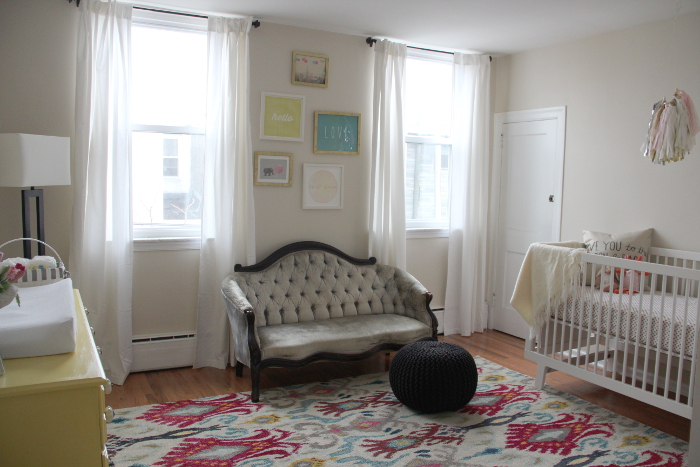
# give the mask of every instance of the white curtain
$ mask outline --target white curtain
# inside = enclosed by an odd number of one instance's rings
[[[130,101],[131,45],[131,6],[117,3],[113,1],[83,0],[80,5],[76,87],[76,129],[73,180],[73,219],[70,264],[74,286],[79,289],[85,305],[89,311],[89,320],[94,328],[97,345],[102,348],[102,361],[107,375],[115,384],[122,384],[129,373],[132,360],[132,322],[131,318],[132,288],[131,159]]]
[[[406,269],[405,177],[403,112],[407,45],[378,39],[375,45],[372,151],[369,233],[369,255],[377,258],[378,263],[391,265],[402,269]]]
[[[486,323],[482,323],[481,314],[486,298],[486,269],[489,174],[489,126],[490,112],[489,97],[490,61],[488,56],[454,53],[453,145],[450,172],[450,195],[448,265],[444,320],[444,335],[459,334],[466,336],[482,331]]]
[[[252,21],[252,17],[239,19],[210,17],[208,28],[208,72],[206,142],[204,169],[204,183],[197,330],[197,343],[195,367],[211,366],[224,369],[229,361],[236,362],[229,341],[229,324],[221,289],[222,280],[232,272],[236,263],[255,264],[253,181],[253,157],[249,118],[249,75],[248,34]]]

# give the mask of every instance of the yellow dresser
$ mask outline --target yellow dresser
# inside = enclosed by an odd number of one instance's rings
[[[76,352],[47,356],[4,360],[6,372],[0,379],[0,466],[5,467],[83,467],[109,466],[106,447],[106,416],[112,410],[105,407],[105,388],[111,388],[109,381],[105,376],[85,313],[79,292],[75,289],[76,321]]]

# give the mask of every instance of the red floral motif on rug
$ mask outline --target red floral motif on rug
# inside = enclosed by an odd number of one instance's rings
[[[260,409],[262,405],[251,403],[249,394],[239,393],[211,399],[195,400],[188,400],[159,404],[154,406],[138,418],[164,425],[175,426],[183,428],[218,415],[232,413],[240,415],[248,415]]]
[[[159,461],[152,464],[170,467],[232,467],[245,460],[266,456],[277,459],[284,459],[297,452],[303,443],[293,443],[282,441],[290,436],[292,432],[281,430],[257,430],[257,434],[249,437],[236,439],[206,438],[188,438],[173,449]]]
[[[500,384],[489,390],[476,393],[470,403],[459,411],[460,413],[477,414],[491,416],[500,413],[506,405],[516,402],[525,402],[532,403],[537,401],[540,397],[540,393],[535,391],[527,391],[525,386],[521,385],[510,385]]]
[[[463,436],[448,435],[444,429],[448,428],[438,424],[430,423],[423,428],[403,436],[398,436],[384,440],[376,441],[367,439],[360,447],[364,447],[376,457],[383,455],[387,460],[397,453],[406,450],[414,450],[423,445],[430,446],[437,444],[451,444],[460,445],[463,440]],[[443,429],[443,433],[439,432]]]
[[[601,435],[607,438],[615,434],[614,425],[609,423],[594,423],[590,422],[592,415],[575,413],[573,414],[562,414],[557,421],[548,423],[540,423],[510,424],[506,434],[507,439],[506,447],[535,452],[564,455],[570,454],[573,449],[578,447],[581,439],[592,436]]]
[[[320,402],[316,410],[325,415],[332,415],[337,417],[341,416],[347,412],[364,410],[370,408],[375,408],[383,406],[401,406],[402,404],[393,396],[393,392],[387,391],[376,391],[373,395],[334,403],[332,402]]]

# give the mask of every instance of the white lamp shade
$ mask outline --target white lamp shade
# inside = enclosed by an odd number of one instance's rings
[[[15,187],[47,186],[58,185],[70,185],[70,137],[47,136],[12,133],[0,134],[0,186]]]

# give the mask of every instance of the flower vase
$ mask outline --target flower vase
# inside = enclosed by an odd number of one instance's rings
[[[14,285],[11,284],[4,292],[0,293],[0,309],[8,305],[14,301],[18,293],[18,288]]]

